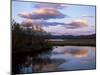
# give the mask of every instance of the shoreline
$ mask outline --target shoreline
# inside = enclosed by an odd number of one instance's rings
[[[67,39],[69,40],[59,41],[48,41],[48,44],[55,46],[59,45],[60,46],[68,45],[68,46],[72,45],[70,46],[96,46],[96,40],[94,39]]]

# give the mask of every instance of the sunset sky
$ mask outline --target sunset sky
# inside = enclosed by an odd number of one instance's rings
[[[13,18],[16,22],[21,23],[25,21],[28,21],[34,23],[34,24],[38,22],[41,26],[42,24],[42,28],[46,31],[52,34],[53,35],[76,35],[74,36],[81,35],[87,35],[94,34],[95,32],[95,12],[96,14],[95,10],[95,6],[76,5],[64,4],[47,3],[31,2],[23,2],[13,1],[12,4],[12,20]]]

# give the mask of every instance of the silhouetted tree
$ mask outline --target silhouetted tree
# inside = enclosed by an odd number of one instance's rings
[[[38,31],[40,32],[37,31],[34,31],[30,29],[23,30],[23,27],[22,29],[21,24],[17,23],[13,20],[12,25],[12,72],[15,73],[19,73],[19,69],[18,66],[25,62],[27,56],[32,56],[36,57],[39,53],[51,52],[51,50],[52,46],[50,46],[44,37],[44,33],[47,33],[42,31],[43,32]]]

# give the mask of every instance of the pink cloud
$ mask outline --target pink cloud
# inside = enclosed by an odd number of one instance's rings
[[[51,8],[39,8],[41,9],[32,10],[34,11],[30,13],[27,12],[23,12],[19,13],[19,16],[23,18],[34,19],[46,19],[44,20],[51,19],[60,18],[64,18],[66,16],[64,15],[59,11],[55,9]]]
[[[54,35],[90,35],[95,33],[95,28],[91,26],[83,27],[72,29],[70,29],[62,25],[56,25],[54,26],[46,26],[48,27],[44,26],[43,28],[44,30]]]
[[[69,25],[79,27],[84,27],[88,26],[88,22],[85,20],[79,19],[77,19],[75,20],[70,23],[67,24]]]

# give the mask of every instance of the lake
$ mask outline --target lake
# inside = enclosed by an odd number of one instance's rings
[[[30,73],[45,72],[60,71],[67,71],[78,70],[82,70],[95,69],[96,67],[96,56],[95,58],[96,54],[95,56],[96,52],[96,48],[95,47],[81,46],[54,46],[51,52],[44,53],[40,54],[38,54],[38,56],[34,58],[32,57],[27,56],[27,60],[26,63],[28,62],[32,63],[29,65],[31,66],[25,67],[24,66],[20,68],[20,73]]]
[[[61,47],[63,46],[57,46],[59,47],[54,47],[54,49],[53,49],[51,58],[55,59],[53,58],[60,59],[64,59],[65,61],[65,62],[57,66],[57,68],[60,68],[62,70],[74,70],[89,69],[95,69],[95,63],[96,65],[95,58],[95,47],[88,47],[82,46],[84,47],[78,46],[65,46]]]

